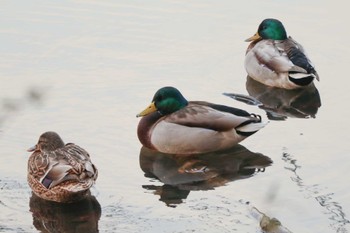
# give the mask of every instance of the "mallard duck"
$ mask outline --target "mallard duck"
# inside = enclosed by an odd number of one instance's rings
[[[251,42],[247,49],[245,59],[245,68],[249,76],[265,85],[288,89],[294,89],[306,86],[313,82],[315,78],[319,81],[319,77],[314,67],[307,56],[302,46],[289,36],[289,38],[283,25],[279,20],[269,18],[262,21],[256,34],[246,40],[246,42]]]
[[[173,87],[163,87],[156,92],[150,105],[136,117],[143,117],[139,123],[137,131],[140,142],[145,146],[151,149],[165,153],[180,154],[193,154],[217,151],[229,148],[261,129],[266,123],[262,122],[259,115],[252,114],[240,109],[202,101],[187,101],[180,92],[179,90]]]
[[[88,153],[82,148],[72,143],[65,144],[59,135],[54,132],[44,132],[39,138],[38,143],[34,146],[28,149],[28,152],[33,152],[30,156],[28,162],[28,176],[27,174],[28,184],[36,195],[46,200],[60,202],[73,202],[84,198],[89,192],[89,188],[94,184],[98,174],[97,169],[91,161]]]

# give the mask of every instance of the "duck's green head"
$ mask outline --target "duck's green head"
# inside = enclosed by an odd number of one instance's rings
[[[169,87],[164,87],[160,89],[156,92],[154,96],[151,104],[143,111],[136,116],[138,117],[145,116],[156,111],[158,111],[161,115],[165,115],[170,114],[179,110],[187,106],[188,102],[183,96],[177,88],[171,87],[167,86]]]
[[[245,40],[246,42],[255,41],[262,39],[282,40],[288,39],[287,38],[287,34],[285,29],[283,25],[280,21],[276,19],[269,18],[264,20],[263,20],[259,26],[257,33],[251,37]]]

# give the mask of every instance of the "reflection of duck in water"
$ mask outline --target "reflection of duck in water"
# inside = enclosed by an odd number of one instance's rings
[[[262,171],[273,162],[270,158],[259,153],[255,153],[248,150],[239,144],[231,148],[223,151],[194,155],[188,155],[166,154],[142,147],[140,153],[140,167],[145,172],[145,176],[159,179],[165,186],[144,185],[145,189],[155,190],[155,194],[162,196],[160,200],[170,205],[181,203],[181,199],[185,199],[191,190],[210,190],[235,180],[247,178],[252,176],[259,171]]]
[[[187,101],[180,92],[180,91],[173,87],[163,87],[156,92],[150,105],[142,112],[136,116],[143,116],[139,123],[137,132],[140,142],[147,147],[165,153],[188,154],[203,153],[228,149],[264,127],[266,123],[261,122],[261,117],[254,114],[251,114],[243,110],[231,107],[209,103],[202,101]]]
[[[94,233],[98,232],[98,222],[100,218],[101,214],[101,207],[100,205],[94,196],[88,195],[84,199],[77,202],[71,203],[59,203],[45,200],[40,198],[33,193],[32,197],[30,199],[29,206],[33,216],[33,224],[38,231],[45,232],[66,232],[64,233],[75,232]]]
[[[257,105],[266,111],[267,115],[270,120],[284,120],[288,117],[297,118],[315,118],[318,109],[321,105],[320,95],[317,89],[313,84],[301,89],[289,90],[271,87],[269,87],[256,81],[248,76],[246,84],[246,88],[250,96],[231,93],[225,95],[248,104]]]

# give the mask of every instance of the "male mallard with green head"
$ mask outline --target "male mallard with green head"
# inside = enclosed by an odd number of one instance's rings
[[[142,118],[139,123],[137,132],[139,140],[144,146],[164,153],[181,154],[192,154],[223,150],[231,147],[262,128],[267,124],[262,122],[260,116],[252,114],[240,109],[211,103],[202,101],[187,101],[180,92],[180,91],[173,87],[163,87],[156,92],[150,105],[137,116]]]
[[[268,86],[271,86],[288,89],[294,89],[306,86],[313,82],[315,78],[319,81],[319,77],[314,67],[307,56],[302,46],[290,37],[289,38],[283,25],[279,20],[269,18],[262,21],[256,34],[246,40],[247,42],[251,42],[247,49],[245,59],[245,67],[247,72],[250,77]]]
[[[72,143],[65,144],[59,135],[54,132],[45,132],[40,137],[37,144],[29,149],[28,150],[29,152],[33,152],[30,156],[28,162],[28,183],[35,195],[47,200],[59,202],[72,202],[77,201],[85,197],[88,193],[90,187],[94,184],[98,174],[97,168],[95,166],[91,161],[89,154],[82,148]]]

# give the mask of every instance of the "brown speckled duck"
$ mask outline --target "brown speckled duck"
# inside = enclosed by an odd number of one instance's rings
[[[83,199],[89,192],[90,187],[94,184],[98,174],[97,168],[95,166],[91,161],[88,152],[76,145],[72,143],[65,144],[58,134],[54,132],[45,132],[40,137],[38,142],[35,146],[28,149],[29,152],[33,152],[30,156],[28,162],[28,176],[27,174],[28,184],[36,195],[44,199],[57,202],[74,202]]]
[[[262,122],[260,116],[252,114],[240,109],[201,101],[187,101],[180,92],[180,91],[173,87],[163,87],[156,92],[150,106],[136,116],[144,117],[140,120],[138,127],[138,138],[143,145],[148,148],[165,153],[178,154],[195,154],[223,150],[233,146],[264,127],[266,123]]]

